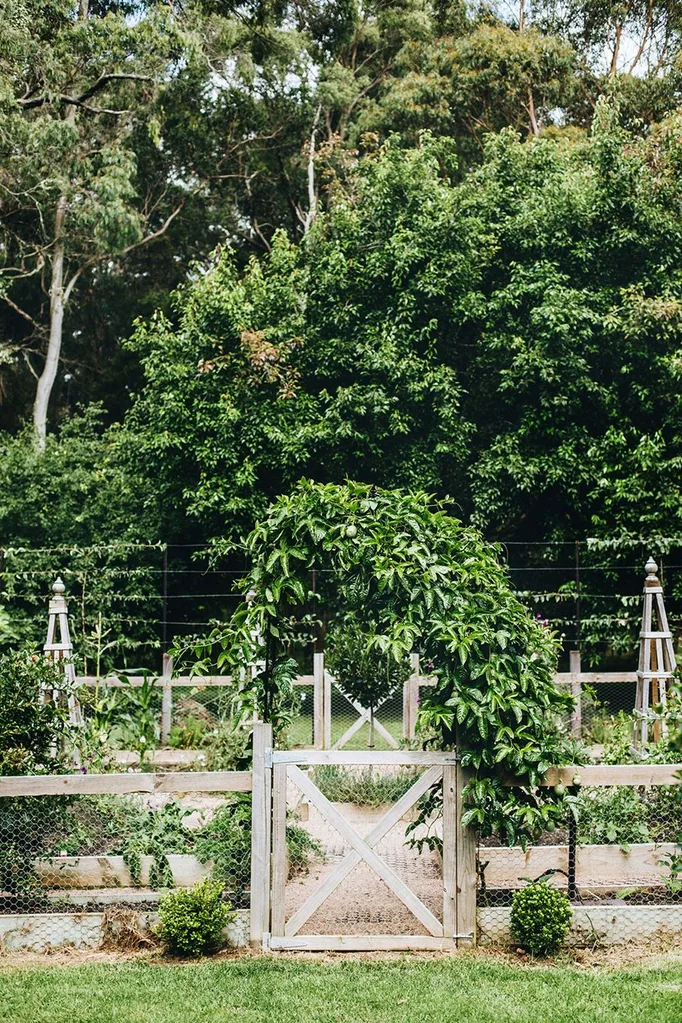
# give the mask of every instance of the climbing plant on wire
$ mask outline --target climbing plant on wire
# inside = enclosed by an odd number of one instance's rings
[[[278,705],[277,672],[295,642],[310,638],[310,630],[321,622],[330,625],[337,619],[357,623],[367,635],[368,648],[400,663],[414,649],[422,649],[438,681],[421,703],[420,720],[430,743],[445,748],[460,747],[463,764],[473,769],[473,778],[466,791],[467,821],[510,842],[523,841],[561,818],[560,798],[536,786],[550,764],[571,761],[557,721],[571,706],[571,698],[553,685],[558,641],[551,632],[536,622],[513,594],[496,548],[448,513],[447,505],[422,492],[383,490],[360,483],[320,484],[302,479],[289,494],[277,499],[241,545],[251,567],[239,584],[248,599],[196,649],[199,656],[232,674],[238,695],[254,700],[265,719],[276,719]],[[265,661],[265,669],[253,680],[246,665]]]

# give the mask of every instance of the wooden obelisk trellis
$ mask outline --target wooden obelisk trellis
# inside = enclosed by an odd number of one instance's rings
[[[75,671],[73,663],[73,649],[70,637],[67,602],[64,595],[66,587],[59,576],[52,587],[53,595],[49,603],[49,614],[47,636],[43,649],[46,656],[61,666],[67,684],[65,688],[67,695],[69,718],[72,723],[78,725],[83,722],[80,707],[75,694]],[[57,702],[64,697],[60,690],[55,690],[50,694],[44,693],[45,699],[51,699]]]
[[[658,567],[651,556],[644,567],[647,573],[643,591],[644,595],[635,708],[636,719],[634,739],[635,746],[641,746],[649,742],[649,725],[653,719],[653,739],[657,741],[666,733],[665,722],[658,713],[654,716],[651,709],[658,706],[665,708],[667,699],[667,688],[675,670],[676,662],[663,599],[663,590],[657,575]]]

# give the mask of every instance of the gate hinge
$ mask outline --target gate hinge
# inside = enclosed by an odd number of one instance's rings
[[[266,748],[263,755],[264,759],[264,767],[271,769],[273,765],[273,752],[272,748]]]

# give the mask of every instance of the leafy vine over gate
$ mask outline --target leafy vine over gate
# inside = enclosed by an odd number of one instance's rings
[[[252,567],[239,583],[246,597],[228,622],[218,627],[196,653],[233,673],[240,698],[277,726],[288,692],[288,657],[292,643],[338,616],[364,630],[369,646],[400,662],[411,649],[420,648],[438,683],[423,698],[419,717],[426,743],[446,749],[458,744],[464,765],[474,769],[466,793],[466,821],[510,843],[524,841],[561,819],[561,798],[536,786],[549,765],[576,761],[558,726],[559,716],[571,707],[571,696],[559,692],[553,682],[557,649],[557,639],[530,616],[511,590],[496,547],[448,513],[447,505],[425,493],[382,490],[361,483],[321,484],[302,479],[290,494],[275,501],[242,545]],[[244,666],[262,661],[265,668],[253,679]]]

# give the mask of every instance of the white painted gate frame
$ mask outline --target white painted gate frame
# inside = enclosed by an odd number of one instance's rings
[[[462,791],[467,779],[455,753],[400,751],[274,751],[266,743],[271,736],[269,726],[259,725],[268,732],[259,735],[254,743],[254,765],[251,935],[252,943],[273,950],[330,951],[337,950],[446,949],[475,943],[476,886],[475,845],[474,833],[462,827]],[[442,923],[376,852],[374,847],[432,785],[443,778],[443,908]],[[298,931],[356,866],[364,860],[424,927],[428,934],[398,935],[300,935]],[[346,841],[351,849],[288,921],[285,917],[286,857],[286,795],[288,778],[299,788]],[[300,768],[318,764],[424,767],[428,768],[363,838]]]

